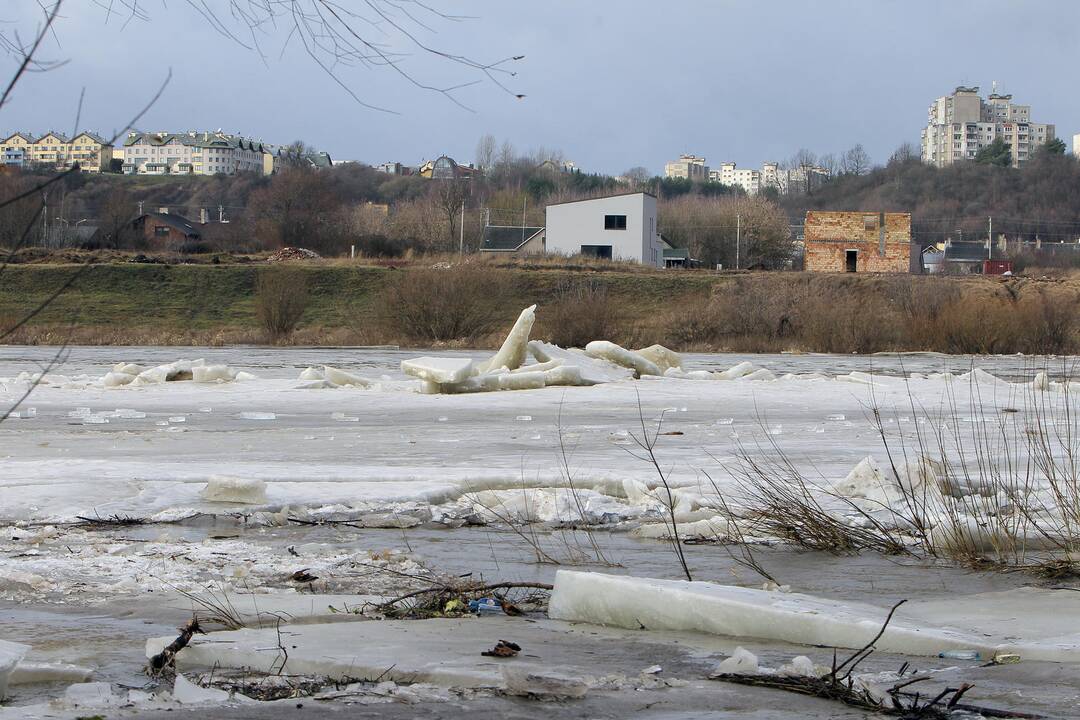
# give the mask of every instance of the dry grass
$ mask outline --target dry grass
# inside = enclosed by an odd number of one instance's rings
[[[838,494],[822,477],[815,481],[794,465],[776,444],[743,451],[735,470],[736,492],[718,502],[721,512],[747,535],[776,538],[798,547],[834,553],[871,551],[953,562],[967,567],[1030,571],[1059,578],[1080,575],[1080,404],[1068,384],[1046,391],[1026,390],[1021,397],[1009,397],[1012,412],[983,411],[978,386],[972,379],[970,407],[960,403],[951,389],[937,412],[920,411],[912,398],[913,429],[905,433],[875,410],[871,413],[887,461],[881,469],[895,499],[890,502],[859,500]],[[959,419],[970,412],[968,423]]]

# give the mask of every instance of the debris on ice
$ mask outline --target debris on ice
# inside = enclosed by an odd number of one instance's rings
[[[206,501],[252,504],[261,504],[266,502],[266,482],[256,478],[243,478],[224,476],[211,476],[201,494]]]
[[[534,667],[516,667],[507,665],[502,668],[503,677],[508,694],[548,700],[577,699],[585,696],[589,688],[588,683],[580,678]]]

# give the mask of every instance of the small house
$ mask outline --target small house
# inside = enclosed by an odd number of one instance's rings
[[[545,249],[545,229],[541,227],[515,226],[499,226],[487,225],[483,230],[480,247],[480,252],[494,253],[515,256],[542,254]]]
[[[552,204],[546,207],[546,252],[569,256],[582,255],[601,259],[631,261],[654,267],[664,267],[663,242],[657,229],[657,198],[650,193],[636,192],[591,199]]]
[[[166,212],[149,212],[138,217],[131,222],[136,236],[142,238],[149,247],[158,248],[178,248],[187,243],[198,241],[202,238],[202,234],[196,225],[184,217]]]

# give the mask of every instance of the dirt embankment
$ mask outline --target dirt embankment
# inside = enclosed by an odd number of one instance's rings
[[[261,261],[195,264],[116,262],[80,267],[71,263],[33,262],[7,266],[0,282],[0,328],[12,328],[79,272],[73,284],[7,338],[8,343],[144,344],[205,345],[275,342],[297,344],[370,344],[492,346],[523,306],[539,304],[536,335],[568,346],[603,337],[630,346],[659,342],[683,350],[870,352],[900,350],[930,350],[959,353],[1065,353],[1080,350],[1080,280],[1069,277],[951,277],[790,273],[716,273],[705,271],[648,271],[633,267],[479,262],[462,265],[452,261],[385,264],[319,261],[272,267]],[[266,321],[279,301],[257,290],[265,273],[277,273],[293,309],[300,307],[292,330],[269,332]]]

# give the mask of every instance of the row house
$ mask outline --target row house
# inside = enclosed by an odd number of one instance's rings
[[[245,172],[267,173],[268,164],[265,156],[269,154],[268,148],[259,141],[218,132],[150,133],[131,132],[125,141],[123,151],[123,173],[131,174],[163,175],[167,174],[228,175]]]
[[[112,159],[112,145],[96,133],[83,131],[70,138],[61,133],[49,132],[39,137],[23,132],[13,133],[0,142],[0,164],[31,168],[44,168],[61,171],[67,170],[77,165],[82,172],[101,172],[109,169]]]

